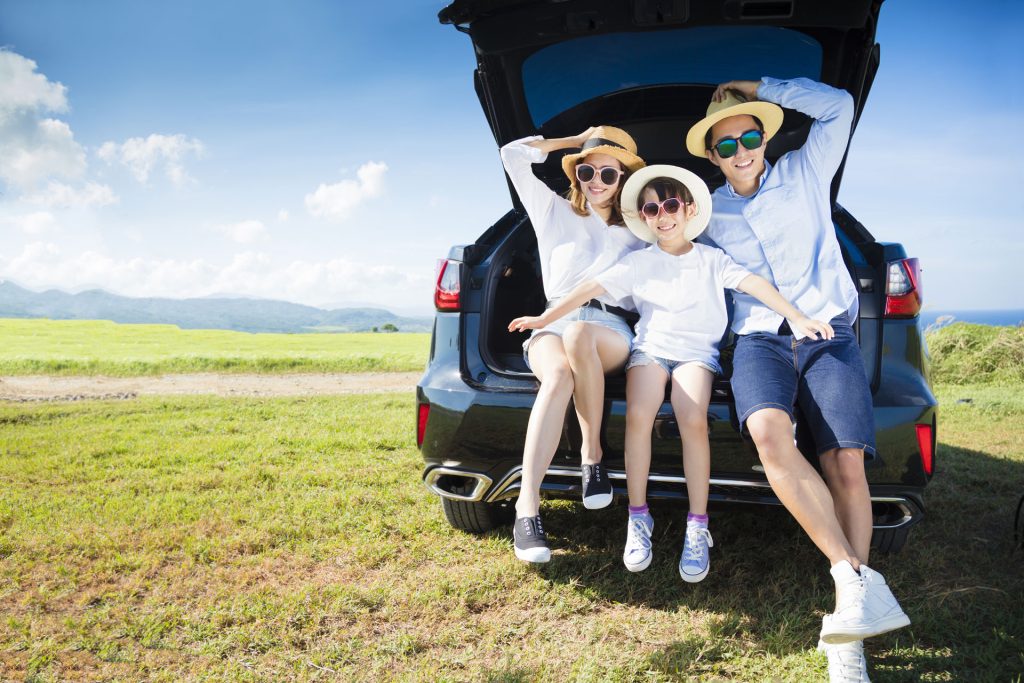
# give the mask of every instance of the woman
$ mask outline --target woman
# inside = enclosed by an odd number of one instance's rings
[[[627,176],[645,166],[631,137],[618,127],[593,127],[574,137],[547,140],[536,137],[511,142],[501,149],[502,161],[536,231],[544,290],[549,306],[581,283],[606,270],[628,253],[646,245],[626,228],[617,201]],[[586,303],[552,325],[534,331],[524,345],[524,357],[541,384],[529,419],[525,441],[520,493],[516,506],[514,537],[516,557],[529,562],[547,562],[551,556],[539,514],[540,486],[557,448],[569,399],[573,397],[582,432],[581,450],[584,505],[591,510],[609,505],[612,498],[611,484],[601,464],[600,429],[604,397],[604,375],[622,370],[628,356],[633,333],[624,317],[635,310],[631,301],[605,295]],[[571,183],[568,198],[559,197],[533,174],[532,164],[543,162],[551,151],[581,147],[581,152],[564,156],[562,166]]]

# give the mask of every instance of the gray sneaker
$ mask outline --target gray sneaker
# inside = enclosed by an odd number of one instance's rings
[[[690,521],[687,525],[683,549],[679,564],[679,572],[682,579],[687,582],[694,583],[702,581],[709,572],[709,547],[713,547],[713,540],[707,527]]]

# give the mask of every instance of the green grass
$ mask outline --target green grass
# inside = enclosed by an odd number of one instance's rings
[[[937,383],[968,384],[1001,384],[1009,386],[1018,386],[1024,383],[1024,327],[1000,327],[962,323],[956,323],[928,333],[927,340],[932,360],[932,379]]]
[[[414,407],[412,397],[381,395],[262,400],[195,397],[0,406],[0,680],[155,680],[676,681],[695,680],[784,681],[825,680],[824,658],[813,650],[821,616],[833,601],[826,563],[784,511],[738,508],[715,513],[714,570],[701,585],[683,584],[675,570],[684,513],[668,505],[656,506],[655,563],[637,576],[620,566],[625,508],[588,512],[574,502],[545,502],[545,519],[556,553],[551,564],[537,570],[514,560],[507,528],[481,537],[455,531],[445,523],[438,501],[420,484],[421,462],[413,442]],[[1024,555],[1012,549],[1012,511],[1024,486],[1024,451],[1020,445],[1021,387],[940,386],[942,405],[937,474],[926,495],[929,513],[901,555],[874,558],[913,620],[912,627],[868,641],[873,681],[1020,681],[1024,658]]]
[[[396,372],[421,370],[426,364],[429,345],[429,334],[354,333],[350,334],[256,334],[219,330],[184,330],[172,325],[143,325],[119,324],[106,321],[57,321],[41,319],[0,319],[0,375],[43,374],[133,376],[172,373],[212,372],[279,373],[286,372]]]

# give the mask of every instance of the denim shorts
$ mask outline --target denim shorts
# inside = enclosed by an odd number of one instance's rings
[[[531,342],[541,335],[551,334],[561,337],[573,322],[586,322],[610,329],[621,335],[626,343],[627,347],[631,347],[634,336],[632,329],[622,317],[599,308],[587,307],[580,307],[570,312],[558,320],[543,328],[533,330],[531,335],[523,344],[523,356],[529,368],[529,357],[528,352]]]
[[[626,371],[634,367],[656,364],[663,368],[670,377],[676,368],[689,364],[694,363],[706,369],[715,375],[720,374],[721,370],[713,367],[705,361],[697,360],[684,360],[680,361],[667,359],[647,353],[638,349],[634,349],[631,353],[625,367]]]
[[[859,448],[871,455],[876,454],[873,403],[860,349],[846,313],[829,321],[836,334],[832,340],[796,339],[792,336],[758,332],[739,336],[735,348],[731,384],[742,429],[750,415],[763,408],[775,408],[785,411],[795,423],[794,406],[799,405],[807,426],[814,439],[818,454],[837,448]]]

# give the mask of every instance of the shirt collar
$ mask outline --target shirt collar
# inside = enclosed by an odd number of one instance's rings
[[[758,190],[751,195],[747,196],[741,195],[736,192],[727,180],[724,185],[727,196],[731,198],[746,199],[750,199],[758,194],[772,168],[771,164],[765,158],[765,168],[759,178]]]

